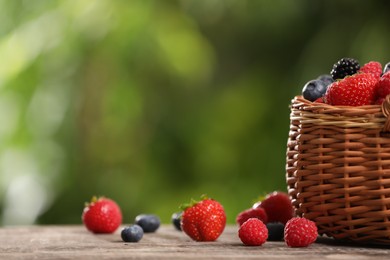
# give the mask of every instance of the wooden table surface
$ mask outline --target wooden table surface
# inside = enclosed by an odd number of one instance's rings
[[[228,226],[218,240],[214,242],[194,242],[183,233],[174,229],[172,225],[163,225],[156,233],[147,233],[139,243],[124,243],[120,237],[120,228],[114,234],[104,235],[95,235],[86,231],[85,227],[81,226],[27,226],[5,227],[0,228],[0,259],[291,259],[356,259],[390,259],[390,246],[361,246],[337,243],[331,239],[321,238],[315,243],[306,248],[288,248],[284,242],[266,242],[263,246],[257,247],[244,246],[237,237],[237,226]]]

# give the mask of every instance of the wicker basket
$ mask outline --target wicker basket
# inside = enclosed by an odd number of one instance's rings
[[[390,119],[386,119],[390,112],[390,96],[386,99],[382,106],[374,105],[357,107],[335,106],[307,101],[300,96],[296,96],[292,101],[291,108],[289,137],[287,147],[286,179],[289,193],[297,215],[313,220],[317,225],[320,234],[324,234],[337,239],[346,239],[358,242],[390,244]]]

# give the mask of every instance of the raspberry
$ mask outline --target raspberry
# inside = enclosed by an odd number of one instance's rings
[[[364,73],[370,73],[374,75],[375,77],[379,79],[381,77],[382,71],[382,66],[379,62],[373,61],[370,62],[365,64],[359,71],[359,72]]]
[[[376,102],[374,103],[378,104],[381,104],[384,100],[386,97],[386,96],[390,94],[390,72],[387,72],[382,76],[376,85],[375,88]]]
[[[268,219],[268,218],[264,209],[262,208],[251,208],[249,209],[248,209],[239,213],[236,219],[236,221],[239,225],[240,226],[246,221],[250,218],[256,218],[260,219],[263,223],[267,223]]]
[[[268,230],[265,224],[260,220],[256,218],[251,218],[244,222],[239,229],[238,234],[239,237],[243,244],[249,246],[260,246],[265,243],[268,237]]]
[[[330,85],[324,97],[325,97],[326,103],[331,105],[350,106],[360,106],[373,104],[375,101],[375,86],[378,81],[378,79],[370,73],[360,73],[354,75],[335,82]]]
[[[333,80],[341,79],[345,78],[347,76],[352,75],[359,71],[360,67],[359,62],[356,60],[352,58],[343,58],[334,64],[332,69],[330,73],[332,76]]]
[[[303,218],[298,217],[294,217],[288,221],[285,227],[284,232],[284,239],[286,243],[289,247],[306,247],[313,243],[317,238],[318,234],[316,225],[313,221]]]

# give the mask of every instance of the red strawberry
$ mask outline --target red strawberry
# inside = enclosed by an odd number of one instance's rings
[[[181,220],[181,227],[184,232],[191,238],[196,241],[215,241],[222,233],[225,227],[226,223],[226,215],[223,206],[217,201],[206,197],[202,197],[202,200],[198,202],[194,201],[189,205],[183,207],[184,212],[183,212]]]
[[[88,230],[94,233],[112,233],[121,225],[122,221],[122,215],[121,210],[117,203],[110,199],[103,197],[97,198],[93,197],[90,203],[86,204],[82,214],[82,220],[84,224]]]
[[[246,221],[250,218],[257,218],[261,220],[262,222],[266,224],[268,222],[268,218],[264,209],[259,207],[255,208],[251,208],[244,211],[240,212],[236,218],[236,221],[239,225],[240,226]]]
[[[369,73],[358,73],[340,80],[333,83],[329,86],[325,96],[326,103],[331,105],[350,106],[356,106],[369,105],[375,102],[374,96],[375,97],[374,89],[376,84],[378,80],[373,74]]]
[[[314,222],[304,218],[297,217],[290,219],[287,223],[285,227],[284,234],[284,238],[287,245],[291,247],[304,247],[308,246],[313,243],[317,239],[318,233],[317,228]]]
[[[378,62],[374,61],[370,61],[370,62],[365,64],[364,66],[360,68],[359,72],[362,73],[369,73],[373,74],[378,80],[381,76],[382,72],[382,65]]]
[[[384,100],[386,97],[386,96],[390,94],[390,71],[389,71],[382,76],[378,82],[375,87],[376,103],[379,104],[381,104]]]
[[[238,235],[240,239],[245,245],[250,246],[259,246],[263,244],[267,241],[268,235],[268,230],[265,224],[260,220],[256,218],[251,218],[247,220],[247,221],[243,223],[239,229],[238,234]]]
[[[282,192],[275,191],[267,195],[263,201],[257,205],[265,210],[268,218],[268,222],[280,222],[284,224],[293,217],[294,211],[292,204],[289,197],[286,193]]]
[[[317,99],[313,102],[318,103],[325,103],[324,100],[324,99],[325,98],[321,97]]]

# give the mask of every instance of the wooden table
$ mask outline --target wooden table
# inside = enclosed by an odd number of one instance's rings
[[[268,242],[260,247],[248,247],[243,245],[237,237],[237,226],[228,226],[220,238],[214,242],[195,242],[189,239],[184,233],[177,231],[171,225],[164,225],[155,233],[145,234],[142,240],[137,243],[124,243],[120,237],[120,228],[116,233],[108,235],[95,235],[89,232],[82,226],[25,226],[0,228],[0,259],[135,259],[287,259],[291,260],[314,259],[390,259],[390,246],[386,247],[360,246],[336,243],[331,239],[321,238],[314,244],[306,248],[288,248],[284,242]]]

